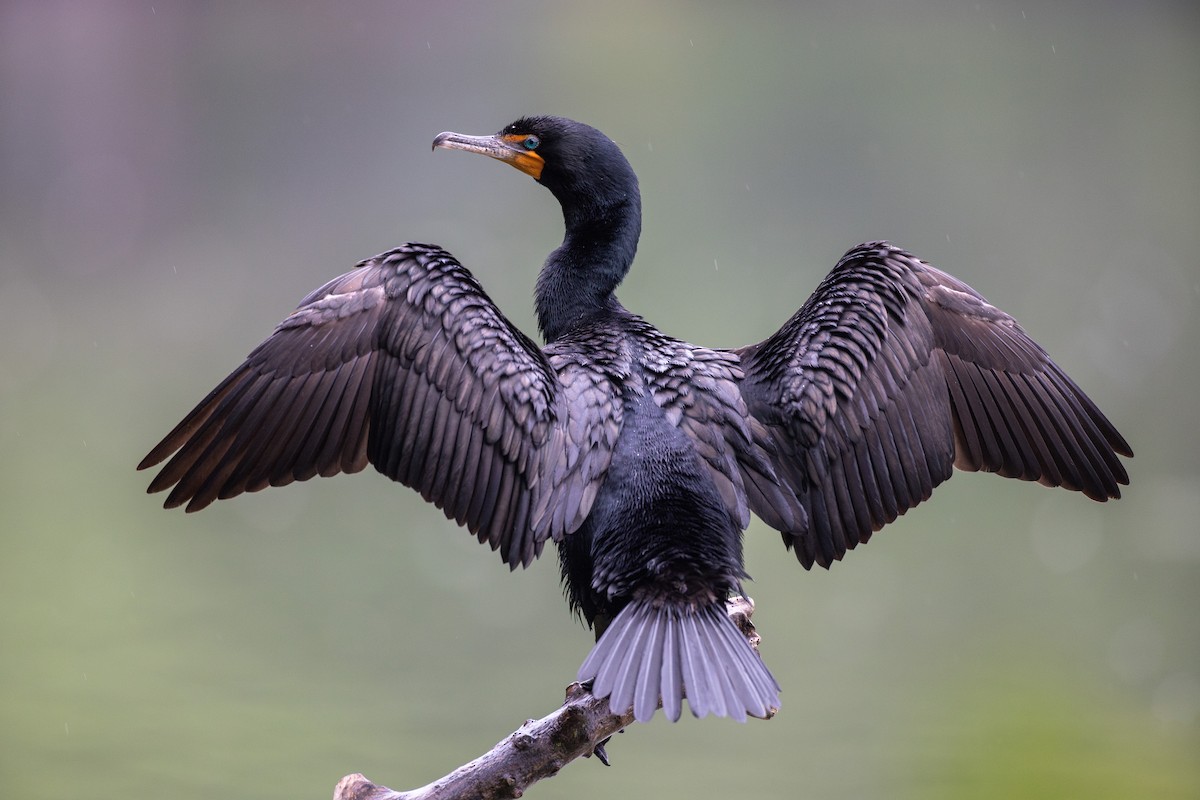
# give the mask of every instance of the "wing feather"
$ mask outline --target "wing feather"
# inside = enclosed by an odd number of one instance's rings
[[[1079,491],[1096,500],[1116,498],[1129,479],[1119,456],[1132,456],[1127,443],[1094,404],[1008,314],[992,306],[968,285],[884,242],[863,244],[847,253],[806,304],[777,333],[761,343],[737,350],[744,374],[739,386],[753,420],[754,440],[772,468],[768,472],[788,493],[747,491],[751,510],[782,532],[804,566],[827,566],[925,498],[957,468],[985,471]],[[772,481],[752,482],[745,466],[741,468],[748,487]]]
[[[165,505],[195,511],[217,500],[314,477],[362,470],[369,462],[386,476],[412,487],[499,552],[510,566],[525,565],[538,555],[546,538],[562,536],[581,523],[595,498],[615,442],[612,383],[596,384],[583,399],[566,389],[547,356],[502,315],[469,272],[444,251],[428,245],[408,244],[366,261],[306,296],[299,307],[146,456],[139,469],[166,462],[149,486],[152,492],[170,489]]]

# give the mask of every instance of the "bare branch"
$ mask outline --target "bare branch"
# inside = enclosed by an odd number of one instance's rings
[[[521,797],[529,786],[541,779],[553,776],[565,765],[582,756],[589,756],[607,739],[634,721],[632,708],[620,716],[611,712],[608,698],[598,699],[578,682],[567,687],[566,703],[554,712],[538,720],[529,720],[486,753],[442,778],[421,788],[400,792],[375,784],[360,774],[347,775],[335,787],[334,800],[457,800],[467,798],[482,800],[502,800]],[[750,620],[753,611],[753,601],[745,597],[735,597],[727,601],[727,612],[756,650],[760,639]]]

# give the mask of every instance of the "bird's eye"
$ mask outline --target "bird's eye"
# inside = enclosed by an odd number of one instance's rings
[[[535,135],[529,135],[523,140],[522,144],[525,149],[531,151],[536,149],[540,144],[540,139]]]

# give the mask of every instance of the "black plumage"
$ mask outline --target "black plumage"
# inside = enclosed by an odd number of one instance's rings
[[[594,128],[557,117],[531,117],[513,123],[492,137],[439,134],[433,146],[482,153],[515,165],[551,190],[562,205],[566,234],[538,276],[535,307],[546,345],[540,348],[506,319],[467,270],[438,246],[411,243],[372,258],[315,291],[141,462],[142,469],[169,459],[148,490],[171,490],[164,505],[195,511],[216,500],[312,477],[374,468],[416,490],[491,546],[513,568],[536,559],[548,539],[557,543],[568,602],[596,629],[598,641],[578,672],[617,712],[633,706],[638,719],[649,719],[659,704],[676,720],[684,697],[695,715],[763,716],[778,706],[778,685],[722,609],[744,578],[741,536],[752,511],[777,530],[802,564],[827,566],[923,499],[958,466],[1075,490],[1099,501],[1118,497],[1128,477],[1118,455],[1132,456],[1129,446],[1096,406],[1014,321],[965,284],[883,241],[852,248],[799,311],[766,341],[734,350],[707,349],[672,338],[622,307],[613,293],[633,262],[642,220],[637,178],[616,144]]]

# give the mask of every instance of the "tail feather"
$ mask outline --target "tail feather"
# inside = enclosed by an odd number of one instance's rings
[[[709,713],[709,702],[713,699],[708,683],[708,676],[698,655],[699,634],[695,625],[694,614],[681,620],[680,659],[684,682],[684,693],[688,698],[689,707],[694,715],[701,718]]]
[[[636,685],[632,700],[636,718],[650,719],[657,708],[662,694],[664,645],[667,639],[668,618],[663,615],[655,615],[649,624],[639,672],[644,679]],[[628,702],[624,697],[618,705],[628,706]],[[610,704],[617,703],[618,698],[614,697]]]
[[[689,636],[684,637],[685,649],[691,649],[689,660],[699,681],[693,690],[688,690],[688,697],[693,713],[700,717],[711,713],[717,716],[732,716],[744,722],[744,710],[740,717],[734,709],[737,705],[728,681],[721,680],[723,665],[707,655],[718,652],[709,634],[708,626],[702,625],[696,614],[686,617]]]
[[[593,680],[593,695],[610,698],[612,712],[621,713],[632,707],[637,721],[649,721],[661,700],[666,716],[673,721],[680,717],[684,696],[694,716],[701,717],[711,714],[744,721],[747,715],[765,717],[779,707],[778,684],[736,626],[718,605],[694,610],[633,601],[620,612],[580,667],[578,680]]]
[[[592,653],[598,656],[592,693],[600,692],[598,696],[608,696],[614,692],[620,679],[631,680],[637,676],[629,673],[624,655],[633,648],[633,641],[641,629],[642,625],[626,625],[622,626],[610,625],[601,640],[612,636],[613,642],[605,650],[598,652],[598,646],[593,649]]]
[[[681,713],[681,703],[684,692],[684,682],[681,664],[681,650],[672,615],[666,615],[666,635],[663,642],[663,649],[660,687],[662,706],[667,717],[672,721],[677,721]],[[642,709],[635,709],[635,717],[642,722],[653,716],[655,706],[651,706],[647,714],[641,715]]]
[[[733,681],[732,685],[738,692],[738,699],[752,716],[767,716],[772,710],[778,708],[778,697],[779,687],[770,672],[765,668],[760,657],[747,643],[745,637],[737,627],[731,623],[713,629],[713,635],[724,638],[729,652],[733,654],[734,660],[725,667],[730,671],[739,671],[747,680]],[[767,704],[758,706],[754,704],[763,702],[764,698],[768,700]],[[768,701],[774,699],[774,706]]]
[[[615,673],[610,704],[623,708],[633,707],[636,690],[647,683],[648,679],[657,677],[642,670],[642,654],[649,653],[652,649],[649,643],[653,633],[654,620],[650,619],[646,625],[630,626],[631,635],[626,638],[625,652],[637,654],[636,658],[626,658],[615,652],[610,662],[614,664]],[[643,679],[637,679],[640,673]]]

